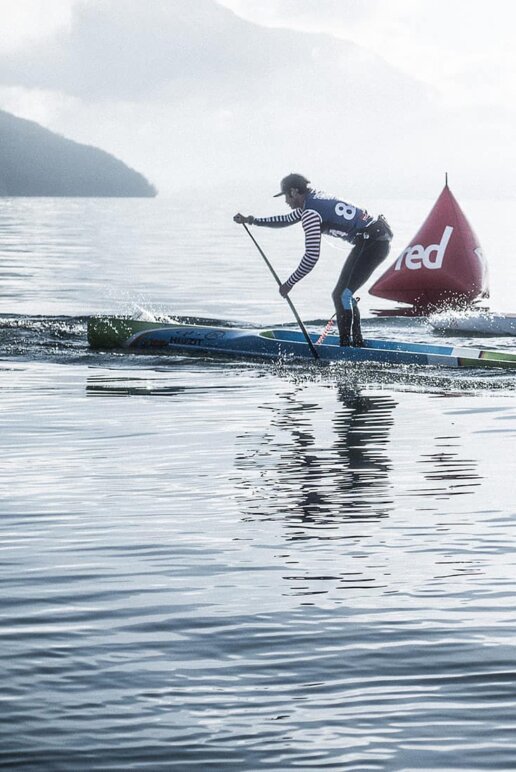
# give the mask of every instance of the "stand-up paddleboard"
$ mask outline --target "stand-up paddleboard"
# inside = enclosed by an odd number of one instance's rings
[[[516,336],[516,313],[495,313],[488,310],[475,309],[468,311],[459,312],[449,311],[429,315],[429,322],[436,331],[452,334],[461,334],[495,336]]]
[[[477,298],[489,296],[487,264],[477,237],[448,186],[447,181],[444,188],[427,218],[410,243],[393,263],[370,288],[369,293],[381,298],[409,304],[423,316],[451,304],[465,306]]]
[[[250,358],[273,360],[285,358],[326,362],[369,362],[399,365],[416,365],[446,367],[489,367],[516,368],[516,352],[491,350],[407,342],[391,340],[367,339],[363,347],[340,347],[338,336],[328,336],[323,343],[316,345],[320,334],[309,332],[311,343],[317,348],[318,358],[314,360],[312,351],[301,331],[279,328],[259,330],[207,325],[191,325],[168,322],[149,322],[121,317],[91,317],[88,324],[88,340],[91,347],[97,349],[108,349],[119,348],[127,350],[151,353],[184,353],[217,354],[245,359]]]

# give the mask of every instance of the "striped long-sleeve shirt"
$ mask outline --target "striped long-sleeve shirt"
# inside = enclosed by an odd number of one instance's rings
[[[254,218],[253,225],[272,227],[286,227],[301,221],[305,236],[305,252],[298,266],[285,283],[291,288],[314,268],[320,256],[321,234],[321,229],[322,219],[320,214],[312,209],[305,209],[297,208],[290,213],[285,215],[281,215],[264,218]]]

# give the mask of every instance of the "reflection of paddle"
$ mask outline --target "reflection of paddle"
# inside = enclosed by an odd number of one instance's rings
[[[301,330],[309,347],[314,359],[319,359],[319,355],[313,344],[308,333],[291,300],[288,295],[284,297],[288,303]],[[244,222],[242,224],[244,228],[254,243],[276,281],[280,288],[283,284],[265,254]]]

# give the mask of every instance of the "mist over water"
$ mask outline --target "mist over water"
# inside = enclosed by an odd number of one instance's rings
[[[147,313],[267,325],[290,322],[289,312],[248,236],[230,218],[245,205],[229,199],[210,209],[193,200],[8,200],[0,212],[1,580],[0,676],[3,683],[0,764],[5,769],[317,769],[510,769],[516,767],[515,650],[513,608],[516,557],[513,542],[514,376],[500,371],[458,372],[395,367],[290,365],[91,351],[86,342],[86,321],[92,313]],[[513,311],[514,270],[500,231],[480,232],[486,207],[496,221],[507,221],[512,202],[461,202],[481,241],[491,269],[492,309]],[[302,317],[322,329],[332,312],[330,295],[344,255],[325,244],[318,267],[291,295]],[[365,333],[414,340],[442,341],[425,320],[374,317],[371,310],[387,305],[361,291]],[[407,246],[433,202],[382,201],[369,208],[386,213],[396,233],[390,262]],[[293,269],[303,248],[300,228],[275,233],[261,230],[255,234],[281,276]],[[481,340],[483,346],[516,348],[515,338]],[[457,345],[480,342],[470,338],[457,338]]]

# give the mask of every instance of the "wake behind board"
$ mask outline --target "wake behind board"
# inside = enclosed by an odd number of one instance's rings
[[[516,313],[496,313],[486,310],[475,309],[471,311],[457,312],[444,312],[433,314],[429,317],[430,324],[437,331],[452,334],[461,334],[495,336],[516,336]]]
[[[282,328],[264,329],[246,329],[220,326],[185,324],[170,322],[152,322],[121,317],[91,317],[88,323],[88,344],[95,349],[120,349],[151,353],[191,353],[223,355],[242,359],[255,358],[266,360],[277,360],[283,358],[314,361],[313,355],[301,331]],[[337,336],[328,336],[322,344],[316,346],[320,362],[372,362],[381,364],[481,368],[489,367],[516,368],[516,352],[492,350],[366,338],[364,347],[341,347]],[[310,331],[311,341],[315,344],[320,334]]]

